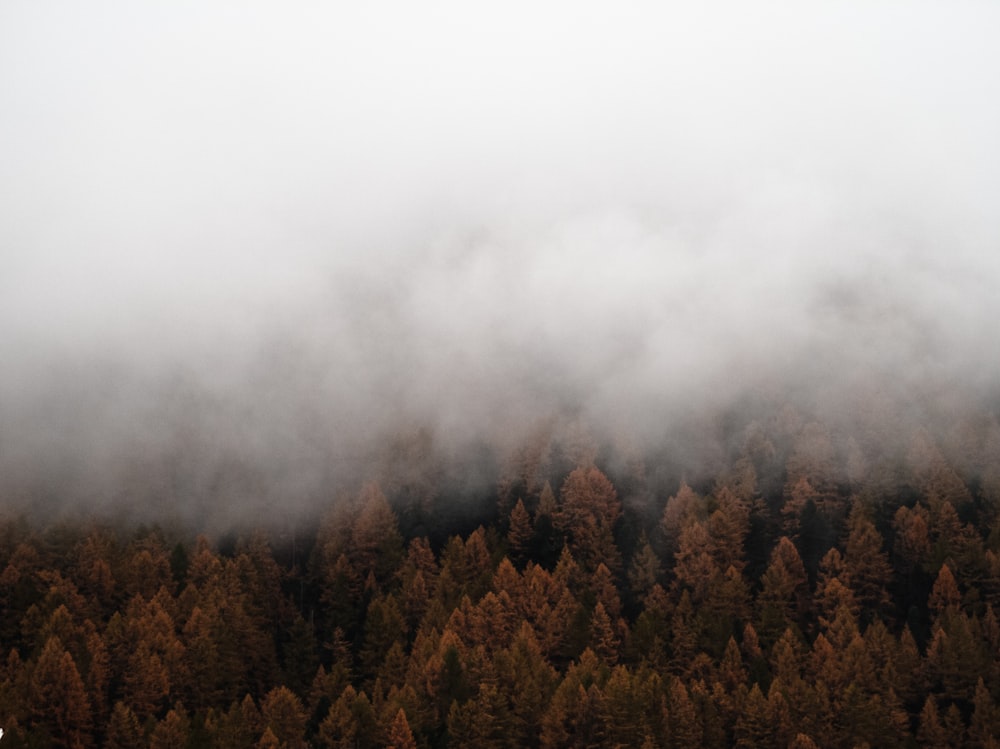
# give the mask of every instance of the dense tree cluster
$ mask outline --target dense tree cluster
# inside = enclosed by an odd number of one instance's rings
[[[671,495],[658,500],[640,460],[601,470],[598,450],[579,450],[573,465],[562,466],[546,445],[523,450],[500,478],[496,509],[482,526],[441,534],[449,514],[435,509],[431,484],[408,506],[405,487],[387,497],[375,482],[336,503],[307,539],[255,532],[236,540],[177,537],[155,526],[134,528],[62,523],[44,528],[15,517],[0,522],[0,714],[8,747],[395,747],[844,747],[877,746],[996,747],[1000,726],[1000,432],[994,420],[959,425],[943,438],[918,429],[891,450],[870,435],[844,435],[787,412],[765,423],[748,424],[710,482],[676,483]],[[434,526],[438,536],[409,531]]]

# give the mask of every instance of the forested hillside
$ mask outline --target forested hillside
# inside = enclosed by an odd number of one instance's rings
[[[941,429],[914,427],[887,444],[876,434],[851,434],[788,409],[739,426],[714,475],[690,484],[682,474],[669,493],[656,489],[658,467],[642,459],[605,461],[603,449],[540,439],[507,456],[493,490],[460,506],[438,495],[431,472],[404,482],[386,479],[330,501],[320,522],[281,528],[280,520],[242,533],[209,537],[172,526],[4,517],[0,526],[0,713],[5,747],[478,747],[857,747],[861,746],[996,747],[1000,721],[1000,431],[994,416],[958,419]]]

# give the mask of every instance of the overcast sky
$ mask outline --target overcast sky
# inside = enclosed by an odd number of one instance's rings
[[[677,405],[710,404],[799,371],[806,380],[835,362],[841,382],[875,374],[982,388],[1000,382],[1000,6],[993,2],[535,3],[472,3],[58,2],[5,0],[0,15],[0,465],[8,477],[58,470],[67,482],[121,473],[108,469],[189,440],[256,463],[271,460],[284,488],[296,475],[307,492],[334,458],[350,462],[378,435],[426,423],[452,448],[480,440],[516,440],[522,428],[557,411],[622,422],[648,436]]]

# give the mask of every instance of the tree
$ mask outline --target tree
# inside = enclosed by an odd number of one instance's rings
[[[658,582],[662,572],[662,567],[659,559],[649,543],[645,533],[643,531],[629,567],[628,576],[629,589],[634,600],[639,603],[644,603],[647,596],[652,589]]]
[[[620,642],[603,604],[599,600],[594,609],[590,624],[591,634],[591,647],[597,655],[609,665],[615,665],[618,661]]]
[[[789,749],[818,749],[817,745],[808,734],[801,733],[797,733],[793,740],[789,746]]]
[[[894,515],[893,524],[895,535],[893,550],[896,561],[896,566],[905,573],[910,574],[924,564],[931,551],[927,512],[922,506],[918,505],[911,509],[904,506],[899,507]]]
[[[892,569],[887,556],[882,550],[882,538],[868,518],[855,509],[850,518],[850,531],[847,541],[844,559],[845,569],[849,585],[858,600],[866,610],[874,612],[888,606],[891,600],[886,589],[892,575]]]
[[[742,572],[745,562],[744,546],[749,529],[749,510],[747,504],[738,498],[730,490],[723,488],[716,493],[716,500],[718,507],[708,518],[708,528],[712,543],[712,553],[718,568],[725,569],[731,566]]]
[[[353,749],[359,746],[371,746],[374,742],[377,731],[375,714],[370,701],[364,691],[358,692],[349,684],[338,699],[331,707],[326,717],[319,726],[318,739],[321,746],[331,749]]]
[[[279,686],[268,692],[261,704],[261,712],[262,718],[266,725],[273,733],[280,743],[283,749],[304,749],[307,745],[304,738],[306,723],[306,714],[300,699],[285,686]]]
[[[281,743],[270,727],[266,727],[259,741],[256,745],[256,749],[282,749]]]
[[[104,745],[108,749],[134,749],[141,746],[144,737],[142,728],[134,712],[120,700],[113,707],[108,727]]]
[[[406,636],[406,624],[394,595],[376,597],[368,606],[364,627],[364,639],[360,652],[361,662],[363,673],[369,676],[374,676],[379,666],[393,644]]]
[[[388,732],[387,749],[417,749],[417,745],[412,733],[404,711],[401,707],[397,712]]]
[[[704,519],[706,510],[704,500],[688,486],[686,482],[682,482],[676,494],[667,500],[661,520],[661,526],[666,537],[668,549],[668,560],[676,550],[680,537],[681,532],[687,525]]]
[[[1000,716],[992,697],[981,677],[977,683],[973,700],[974,710],[970,720],[969,735],[975,746],[985,749],[997,746],[997,737],[1000,732]]]
[[[656,718],[660,715],[663,690],[661,679],[657,674],[646,671],[631,672],[623,666],[618,666],[612,672],[602,691],[602,698],[600,702],[601,720],[606,733],[605,740],[607,746],[640,747],[646,738],[663,734],[662,722]]]
[[[807,577],[802,561],[795,546],[787,536],[782,536],[771,555],[769,566],[761,577],[762,589],[758,597],[758,634],[766,644],[773,643],[789,625],[796,622],[806,605]]]
[[[620,554],[613,537],[614,528],[621,514],[621,505],[614,488],[606,476],[594,466],[576,468],[567,478],[560,492],[559,504],[553,519],[556,529],[565,535],[570,550],[587,572],[593,572],[601,562],[614,572],[619,570],[621,565]]]
[[[603,740],[600,718],[601,688],[610,673],[591,650],[585,650],[578,661],[568,669],[565,677],[556,690],[542,718],[540,744],[545,749],[553,749],[567,747],[588,747]]]
[[[475,696],[463,703],[453,702],[449,710],[446,723],[449,737],[449,743],[459,746],[473,746],[485,749],[500,749],[505,746],[510,736],[508,711],[505,697],[499,692],[494,678],[487,677],[480,684]]]
[[[681,680],[674,679],[669,689],[668,696],[668,703],[671,746],[678,748],[697,747],[702,746],[703,728],[694,704],[687,689]]]
[[[681,530],[676,553],[674,569],[675,579],[673,588],[675,600],[679,599],[680,592],[685,589],[691,597],[692,603],[699,606],[706,600],[717,569],[712,554],[711,539],[704,524],[699,522],[691,522]]]
[[[768,701],[763,694],[758,684],[754,684],[748,694],[734,728],[735,746],[741,749],[756,749],[769,746],[772,727],[770,720]]]
[[[932,589],[928,601],[928,607],[938,618],[947,612],[956,613],[961,602],[961,596],[955,578],[947,564],[943,564]]]
[[[949,749],[948,735],[941,724],[940,717],[934,696],[928,695],[925,701],[919,717],[919,723],[916,737],[921,746],[930,749]]]
[[[546,661],[532,627],[527,622],[523,622],[510,647],[497,653],[494,658],[494,665],[497,675],[498,688],[505,694],[510,706],[508,720],[510,724],[509,733],[510,742],[516,746],[530,746],[539,734],[542,715],[556,687],[557,677],[555,670]]]
[[[58,637],[52,637],[47,641],[32,670],[28,695],[28,712],[33,723],[47,727],[55,746],[74,748],[89,746],[90,708],[83,682],[72,657],[64,648]]]
[[[403,555],[403,541],[398,529],[397,519],[377,483],[368,483],[362,490],[358,499],[360,510],[352,527],[348,555],[354,569],[365,579],[371,573],[379,585],[386,584],[401,562]]]
[[[191,726],[190,721],[183,707],[179,704],[167,712],[163,720],[159,722],[150,737],[150,749],[173,749],[186,746],[190,736]]]
[[[510,513],[507,539],[509,554],[516,562],[522,563],[526,560],[531,544],[533,532],[531,517],[524,505],[523,501],[519,498]]]

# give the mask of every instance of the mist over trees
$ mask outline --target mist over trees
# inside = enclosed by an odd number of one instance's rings
[[[1000,346],[1000,149],[1000,6],[984,3],[688,4],[402,4],[171,3],[158,8],[101,1],[78,6],[4,0],[0,12],[0,716],[4,747],[354,747],[535,746],[736,747],[995,746],[1000,712]]]
[[[585,432],[566,444],[538,433],[498,467],[495,487],[458,505],[430,471],[327,500],[319,522],[267,522],[208,538],[192,526],[77,520],[41,523],[7,514],[0,524],[0,646],[6,654],[0,696],[7,741],[13,746],[243,747],[248,746],[652,746],[992,746],[1000,727],[1000,628],[995,611],[1000,603],[1000,420],[982,411],[956,418],[942,434],[910,425],[891,443],[861,431],[848,433],[788,404],[764,419],[729,425],[731,438],[712,475],[679,479],[668,494],[655,489],[654,469],[641,458],[611,460]]]

